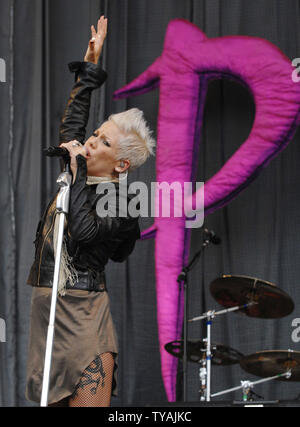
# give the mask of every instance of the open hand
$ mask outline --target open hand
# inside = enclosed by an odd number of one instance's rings
[[[108,19],[102,15],[97,24],[97,32],[93,24],[91,27],[91,41],[90,39],[89,44],[84,60],[86,62],[91,62],[97,64],[102,51],[102,48],[107,35],[107,25]]]

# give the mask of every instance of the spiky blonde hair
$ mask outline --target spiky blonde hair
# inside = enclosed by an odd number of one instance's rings
[[[154,155],[154,150],[156,143],[152,137],[152,133],[145,120],[142,111],[137,108],[133,108],[120,113],[110,115],[108,119],[114,122],[125,136],[119,141],[117,160],[128,159],[130,162],[130,166],[127,170],[130,172],[144,164],[150,155]]]

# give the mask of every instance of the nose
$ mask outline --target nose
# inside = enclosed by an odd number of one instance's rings
[[[92,148],[92,149],[96,147],[96,141],[95,141],[93,136],[91,137],[87,140],[85,144],[86,146],[86,148]]]

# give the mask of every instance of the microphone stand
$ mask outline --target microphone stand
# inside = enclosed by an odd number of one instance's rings
[[[183,268],[177,279],[179,286],[183,281],[184,299],[184,316],[183,339],[184,343],[183,360],[183,401],[187,403],[187,353],[188,323],[188,299],[189,295],[188,288],[188,273],[193,267],[199,259],[203,251],[214,239],[214,234],[208,234],[200,249],[194,256],[191,261],[187,266]]]
[[[59,176],[56,182],[57,182],[60,188],[57,198],[56,207],[56,211],[59,216],[59,226],[55,262],[50,313],[47,336],[45,357],[44,366],[42,390],[40,406],[45,408],[48,404],[48,398],[50,378],[53,344],[54,338],[55,318],[59,276],[60,270],[61,256],[64,232],[64,227],[65,219],[69,211],[70,188],[72,183],[72,175],[70,171],[70,165],[69,161],[65,161],[65,170]]]

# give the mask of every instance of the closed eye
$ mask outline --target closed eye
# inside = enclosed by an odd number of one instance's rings
[[[103,138],[103,135],[101,138],[103,143],[105,143],[103,144],[109,147],[111,147],[111,145],[108,141]],[[96,138],[100,137],[99,136],[99,135],[96,131],[94,132],[93,132],[92,136],[94,136]]]

